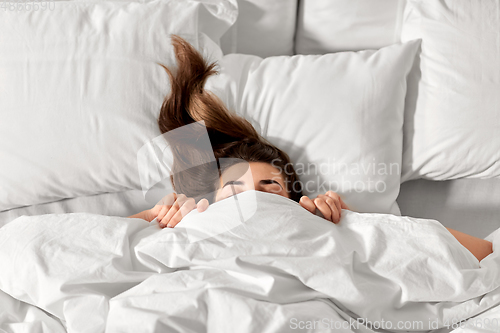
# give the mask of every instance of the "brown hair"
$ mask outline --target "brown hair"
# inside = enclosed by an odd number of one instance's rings
[[[159,128],[162,134],[183,126],[203,121],[211,143],[211,151],[200,149],[199,140],[202,140],[202,134],[206,133],[203,126],[193,126],[175,135],[167,135],[174,157],[171,180],[177,193],[182,193],[189,197],[193,197],[198,200],[204,197],[212,202],[214,197],[207,197],[207,193],[214,193],[217,189],[218,178],[226,168],[236,163],[227,159],[232,158],[252,162],[263,162],[271,164],[280,170],[284,179],[291,200],[299,201],[302,195],[301,190],[296,190],[294,184],[299,181],[298,177],[287,154],[265,140],[247,120],[229,111],[221,100],[209,91],[204,90],[204,85],[208,77],[217,73],[215,69],[216,61],[208,64],[199,52],[186,41],[177,35],[172,35],[172,40],[178,65],[175,76],[170,69],[161,64],[168,74],[171,82],[171,94],[164,100],[158,120]],[[205,162],[213,155],[217,160],[210,163]]]

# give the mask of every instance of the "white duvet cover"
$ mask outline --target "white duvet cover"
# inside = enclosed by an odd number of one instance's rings
[[[268,193],[248,191],[212,205],[205,213],[191,212],[174,229],[160,229],[157,224],[141,220],[81,213],[20,217],[0,229],[0,289],[14,298],[36,306],[58,318],[69,332],[294,332],[305,331],[366,332],[381,325],[391,331],[418,331],[442,328],[451,332],[452,323],[472,317],[489,309],[494,312],[500,302],[500,230],[488,237],[494,244],[494,253],[479,262],[437,221],[380,214],[360,214],[344,210],[340,224],[335,225],[308,212],[291,200]],[[40,310],[39,320],[46,316],[52,326],[58,323]],[[43,328],[34,331],[52,332]],[[357,324],[365,320],[366,326]]]

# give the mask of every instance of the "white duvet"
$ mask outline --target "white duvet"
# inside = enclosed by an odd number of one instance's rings
[[[291,200],[268,193],[248,191],[212,205],[203,213],[191,212],[174,229],[160,229],[156,223],[149,224],[142,220],[82,213],[22,216],[0,229],[0,289],[14,298],[36,306],[59,319],[68,332],[231,332],[364,332],[381,325],[390,331],[443,329],[451,332],[452,324],[491,309],[497,311],[500,300],[500,229],[488,237],[494,244],[494,252],[480,262],[441,225],[435,221],[380,214],[361,214],[344,210],[340,224],[336,225],[310,213]]]

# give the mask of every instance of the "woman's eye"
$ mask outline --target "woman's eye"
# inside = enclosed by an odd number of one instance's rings
[[[221,194],[221,198],[224,199],[233,196],[233,195],[241,193],[245,191],[244,187],[240,185],[226,185],[222,190]]]
[[[280,185],[276,184],[270,184],[265,187],[265,191],[270,193],[274,193],[276,194],[281,192],[282,191],[282,187]]]

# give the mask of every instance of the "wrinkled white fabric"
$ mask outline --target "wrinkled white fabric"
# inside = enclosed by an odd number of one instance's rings
[[[289,199],[267,193],[248,191],[211,205],[203,214],[193,210],[176,228],[160,230],[157,224],[140,220],[80,213],[21,217],[0,229],[0,267],[4,268],[0,278],[0,289],[20,300],[37,306],[60,318],[71,332],[160,332],[165,331],[258,332],[287,332],[299,321],[330,319],[337,324],[360,317],[372,321],[421,321],[425,325],[431,320],[438,320],[440,327],[454,319],[466,319],[500,304],[500,257],[497,252],[500,245],[500,230],[491,235],[495,252],[480,262],[437,221],[380,214],[361,214],[344,210],[340,224],[336,225],[310,213]]]
[[[60,321],[38,308],[29,304],[17,300],[0,290],[0,332],[5,333],[62,333],[66,332],[64,326]]]

